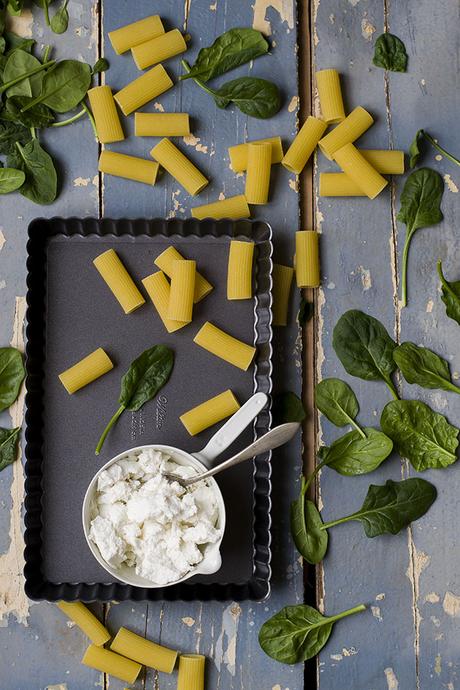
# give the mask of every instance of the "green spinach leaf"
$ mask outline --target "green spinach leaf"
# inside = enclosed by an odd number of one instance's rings
[[[68,12],[67,7],[69,0],[64,0],[62,5],[52,18],[50,22],[50,26],[53,32],[57,34],[65,33],[68,27],[69,21],[69,16]]]
[[[41,72],[51,67],[55,64],[55,61],[49,61],[44,63],[39,63],[39,65],[32,69],[26,71],[21,74],[18,74],[15,78],[8,81],[4,81],[0,86],[0,95],[10,89],[17,84],[30,79]],[[5,67],[16,52],[22,52],[20,51],[14,51],[7,60]]]
[[[374,428],[366,427],[364,439],[358,432],[354,430],[335,440],[329,447],[325,446],[320,449],[321,466],[325,465],[346,476],[356,476],[372,472],[379,467],[384,460],[391,454],[393,447],[393,442],[386,434]]]
[[[273,402],[273,419],[276,424],[281,424],[291,422],[302,422],[306,417],[306,413],[302,402],[296,394],[292,392],[285,392],[275,395]]]
[[[408,57],[404,43],[396,36],[388,32],[382,34],[376,39],[375,46],[375,50],[373,60],[373,64],[384,69],[396,72],[406,72]]]
[[[26,96],[13,96],[7,100],[5,108],[5,113],[11,117],[12,121],[20,124],[28,128],[46,128],[54,121],[55,117],[53,113],[44,103],[39,103],[22,113],[23,108],[29,104],[32,99]]]
[[[157,345],[146,350],[132,362],[126,374],[121,379],[121,390],[119,400],[120,406],[106,427],[96,447],[96,455],[98,455],[111,428],[125,410],[137,411],[147,402],[153,398],[169,379],[174,363],[174,352],[169,348],[162,345]]]
[[[15,151],[15,142],[17,141],[22,145],[26,144],[31,138],[31,133],[29,129],[19,124],[12,122],[4,122],[0,121],[0,154],[6,155]]]
[[[97,60],[92,69],[92,73],[93,75],[104,72],[105,71],[109,69],[109,63],[107,59],[103,57],[102,57]]]
[[[19,16],[21,13],[23,8],[24,2],[24,0],[8,0],[8,3],[7,8],[10,14],[14,16]]]
[[[11,429],[0,428],[0,472],[9,465],[13,463],[17,456],[20,427]]]
[[[43,103],[53,110],[60,113],[64,113],[76,107],[84,98],[90,86],[91,80],[91,69],[88,64],[75,60],[63,60],[57,64],[54,68],[46,73],[43,80],[41,94],[23,109],[23,112],[39,103]]]
[[[259,643],[264,652],[272,658],[282,663],[291,664],[305,661],[316,656],[326,644],[330,636],[333,627],[336,622],[348,616],[364,611],[366,607],[362,604],[334,616],[327,617],[308,605],[303,604],[294,606],[288,606],[284,608],[264,623],[259,633]]]
[[[13,81],[21,75],[28,72],[32,72],[41,67],[41,62],[35,57],[29,53],[18,49],[11,53],[6,62],[3,74],[3,82]],[[38,71],[30,77],[23,80],[9,88],[6,93],[7,97],[15,96],[29,96],[27,97],[37,96],[40,92],[44,75],[43,71]]]
[[[8,56],[15,50],[19,49],[30,53],[32,49],[36,42],[35,39],[22,37],[13,32],[5,31],[4,36],[6,43],[6,52]]]
[[[396,367],[393,357],[393,351],[396,345],[382,324],[376,319],[358,310],[350,310],[341,316],[333,330],[333,347],[339,359],[347,372],[351,375],[367,380],[382,380],[386,383],[394,397],[398,398],[391,376]]]
[[[312,501],[306,500],[305,494],[308,486],[302,478],[302,484],[299,496],[296,500],[291,502],[290,511],[290,519],[291,533],[296,547],[299,552],[306,561],[311,564],[316,564],[323,560],[327,550],[328,542],[328,534],[325,530],[321,530],[322,522],[320,514],[315,505]]]
[[[460,393],[460,388],[452,383],[448,362],[430,350],[426,348],[418,346],[411,342],[405,342],[398,346],[394,351],[393,356],[406,381],[410,384],[417,384],[425,388],[432,389],[438,389]]]
[[[0,412],[11,406],[17,398],[23,381],[25,376],[25,372],[22,355],[16,348],[10,347],[0,348]]]
[[[406,180],[401,196],[401,208],[396,218],[405,224],[407,228],[402,260],[402,285],[401,306],[405,307],[407,303],[407,272],[409,248],[413,235],[417,229],[430,226],[438,223],[444,218],[440,209],[440,205],[444,189],[444,183],[442,177],[434,170],[427,168],[420,168],[410,174]]]
[[[41,146],[37,140],[34,139],[24,146],[16,144],[17,151],[8,156],[8,165],[23,171],[26,178],[25,182],[20,189],[20,193],[35,203],[40,204],[49,204],[53,202],[57,195],[57,175],[52,158]]]
[[[421,146],[424,140],[428,141],[431,145],[445,157],[456,165],[460,166],[460,160],[451,154],[442,147],[439,144],[430,134],[421,128],[417,132],[410,146],[409,151],[410,160],[409,163],[411,168],[416,166],[422,153],[422,148]]]
[[[336,378],[327,378],[318,383],[315,388],[315,403],[318,409],[334,424],[340,428],[348,424],[352,425],[362,437],[366,437],[360,426],[356,423],[355,418],[359,411],[359,405],[356,397],[353,391],[348,384],[341,380]]]
[[[197,78],[204,82],[221,75],[268,52],[269,46],[263,35],[257,30],[250,28],[233,28],[218,37],[210,47],[202,48],[199,52],[195,63],[191,68],[190,72],[181,76],[181,79]]]
[[[442,269],[442,262],[438,260],[437,265],[438,274],[441,281],[442,300],[446,307],[446,313],[448,317],[456,321],[460,326],[460,281],[450,282],[445,279]]]
[[[408,459],[417,471],[424,471],[430,468],[443,468],[449,466],[457,460],[456,452],[458,445],[458,438],[459,430],[450,424],[444,416],[434,411],[423,402],[414,400],[402,400],[389,402],[382,411],[381,422],[382,431],[393,440],[395,447],[399,454]]]
[[[7,194],[11,192],[15,191],[21,187],[25,180],[25,174],[21,170],[17,170],[12,168],[6,168],[2,167],[0,170],[0,194]]]

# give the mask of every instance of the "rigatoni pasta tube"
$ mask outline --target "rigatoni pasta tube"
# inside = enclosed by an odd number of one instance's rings
[[[302,126],[283,158],[281,162],[284,167],[296,174],[300,174],[308,161],[322,136],[327,126],[325,122],[310,115]]]
[[[234,240],[231,240],[229,250],[228,268],[227,277],[227,300],[235,300],[248,299],[252,298],[252,273],[254,249],[254,242]]]
[[[358,149],[361,154],[372,166],[377,172],[384,174],[403,174],[405,170],[404,157],[404,152],[400,150],[382,150]]]
[[[171,276],[170,297],[167,315],[169,319],[188,322],[192,321],[196,270],[196,262],[192,260],[187,260],[181,259],[173,261],[172,266]]]
[[[345,173],[342,172],[338,173],[320,173],[319,186],[319,190],[320,196],[366,196],[365,192]],[[370,150],[358,149],[361,154],[372,166],[377,172],[385,174],[404,174],[404,152],[395,150]]]
[[[297,286],[301,288],[310,287],[318,287],[320,283],[319,250],[318,232],[308,230],[306,231],[300,231],[296,232],[296,278]]]
[[[203,655],[193,654],[186,654],[179,657],[179,666],[177,690],[204,690],[205,676],[205,658]]]
[[[235,366],[245,371],[248,369],[254,357],[256,350],[255,348],[237,339],[207,321],[198,332],[194,338],[194,342],[209,352]]]
[[[283,149],[280,136],[276,136],[270,138],[262,139],[235,145],[228,148],[231,168],[235,172],[242,172],[247,169],[248,149],[250,143],[256,144],[261,143],[270,143],[272,146],[272,154],[271,163],[273,164],[280,163],[283,157]]]
[[[82,630],[92,642],[95,646],[102,646],[111,638],[111,634],[89,609],[82,602],[67,602],[61,601],[57,603],[58,608]]]
[[[102,348],[98,348],[93,352],[59,375],[59,379],[69,394],[72,394],[102,376],[113,368],[113,364],[108,356]]]
[[[227,389],[226,391],[202,403],[181,415],[180,420],[187,430],[189,434],[193,436],[221,421],[237,412],[240,406],[232,391]]]
[[[177,659],[178,652],[169,648],[159,645],[123,627],[121,627],[111,644],[110,649],[115,652],[144,665],[166,673],[172,673]]]
[[[164,138],[152,149],[150,153],[155,160],[184,187],[189,194],[196,195],[200,193],[208,184],[208,180],[188,158],[169,140]]]
[[[162,65],[158,65],[128,84],[114,95],[114,99],[118,104],[122,111],[126,116],[133,112],[172,87],[173,83],[171,79]]]
[[[82,660],[82,664],[107,674],[111,675],[131,684],[133,684],[138,676],[142,667],[139,663],[101,647],[90,645],[87,649]]]
[[[144,69],[150,66],[164,61],[186,51],[187,47],[186,43],[182,34],[177,28],[167,32],[140,44],[132,48],[132,55],[138,69]]]
[[[177,321],[169,319],[167,315],[169,306],[170,289],[170,285],[162,271],[159,271],[144,278],[142,282],[154,306],[168,333],[174,332],[186,326],[188,322]]]
[[[328,159],[332,160],[336,151],[341,148],[346,144],[354,141],[359,137],[372,125],[374,121],[371,115],[362,107],[358,106],[336,127],[317,143],[321,150]]]
[[[320,173],[319,182],[319,195],[322,197],[345,197],[360,196],[365,197],[366,195],[363,191],[360,186],[355,183],[347,174],[341,172],[339,173]]]
[[[294,270],[292,267],[274,263],[272,276],[273,280],[273,313],[272,326],[286,326],[287,324],[289,305],[289,300]]]
[[[246,175],[245,196],[248,203],[253,204],[264,204],[268,202],[271,167],[272,147],[270,143],[251,143],[248,147],[248,159]]]
[[[157,162],[111,151],[103,150],[100,155],[98,168],[100,172],[151,185],[155,184],[158,172],[159,166]]]
[[[95,258],[93,263],[103,279],[127,315],[144,304],[145,300],[118,256],[114,249],[109,249]]]
[[[186,113],[150,113],[136,112],[134,116],[135,120],[135,136],[151,136],[156,137],[160,136],[164,137],[175,136],[186,136],[190,134],[190,128],[189,115]]]
[[[237,195],[225,199],[194,207],[191,210],[192,217],[199,219],[209,218],[218,219],[228,218],[237,219],[250,218],[250,211],[245,195]]]
[[[340,149],[335,152],[334,157],[336,161],[344,171],[363,191],[370,199],[375,198],[384,188],[389,182],[377,172],[352,143],[348,143]]]
[[[108,33],[110,41],[114,50],[118,55],[123,53],[135,46],[158,36],[164,33],[164,28],[161,20],[158,15],[153,15],[119,28]]]
[[[340,122],[345,119],[345,113],[339,75],[335,69],[326,69],[316,72],[316,80],[322,115],[322,119],[328,124],[332,124]]]
[[[171,279],[172,273],[173,262],[177,260],[184,260],[184,258],[175,247],[170,246],[161,253],[154,261],[155,265],[167,276]],[[200,301],[205,297],[213,290],[213,286],[198,272],[196,272],[195,285],[194,302],[196,303]]]
[[[111,88],[106,86],[99,86],[89,89],[87,93],[95,120],[97,133],[99,141],[104,144],[124,140],[125,137],[112,93]]]

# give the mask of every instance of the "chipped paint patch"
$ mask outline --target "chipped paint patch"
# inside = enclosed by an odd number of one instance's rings
[[[440,160],[441,162],[443,158],[442,155],[438,154],[436,155],[435,156],[435,160],[439,162]]]
[[[343,656],[340,654],[331,654],[330,656],[331,660],[336,661],[338,662],[343,660]]]
[[[442,606],[446,614],[453,617],[460,617],[460,596],[457,595],[447,590],[444,597]]]
[[[354,7],[361,1],[359,0],[348,0],[349,4],[353,6]]]
[[[360,275],[363,288],[363,292],[369,290],[372,286],[372,280],[370,270],[365,268],[361,265],[357,267],[357,271]]]
[[[444,176],[444,180],[449,190],[453,193],[458,193],[459,189],[455,183],[452,179],[450,174],[445,174]]]
[[[18,448],[18,458],[12,465],[13,476],[10,493],[12,503],[9,532],[10,542],[8,550],[0,556],[0,582],[4,583],[0,595],[0,625],[7,625],[8,615],[14,615],[18,623],[27,626],[30,604],[24,592],[24,580],[23,576],[24,558],[23,554],[24,544],[21,526],[22,520],[21,512],[24,493],[24,472],[21,460],[21,442]],[[16,297],[11,345],[24,352],[24,325],[26,305],[26,297]],[[9,412],[13,427],[21,426],[23,419],[25,392],[24,385],[17,400],[10,408]]]
[[[214,662],[218,670],[220,671],[222,663],[224,663],[229,673],[234,677],[236,672],[236,646],[238,626],[242,609],[238,604],[234,602],[224,609],[222,617],[222,629],[216,643],[214,658]],[[224,651],[224,640],[226,640],[226,648]]]
[[[0,227],[0,252],[1,252],[6,241],[6,239],[4,235],[3,231]]]
[[[160,112],[165,112],[164,110],[164,106],[160,103],[159,102],[155,102],[154,105],[154,109]]]
[[[89,178],[77,177],[73,182],[74,187],[86,187],[90,184],[91,178]]]
[[[370,22],[368,18],[367,13],[365,13],[362,19],[361,24],[361,31],[363,38],[367,41],[371,41],[374,34],[377,28]]]
[[[441,654],[437,654],[435,658],[434,671],[436,675],[440,676],[442,671],[442,659]]]
[[[191,627],[195,624],[195,619],[194,619],[191,617],[183,617],[181,620],[186,626]]]
[[[277,685],[272,686],[272,690],[282,690],[281,685],[279,684],[275,684]]]
[[[317,24],[318,26],[317,20],[320,3],[320,0],[313,0],[312,15],[313,37],[313,43],[316,48],[319,43],[319,37],[317,31]],[[317,94],[316,95],[314,105],[314,112],[316,113],[318,112],[319,100]]]
[[[195,137],[195,136],[191,134],[183,137],[183,140],[186,145],[194,147],[196,151],[207,154],[208,150],[208,147],[203,145],[199,143],[201,141],[199,137]]]
[[[376,601],[381,601],[385,599],[385,593],[379,593],[375,598]]]
[[[209,5],[209,9],[212,11],[216,11],[217,7],[217,2],[216,2],[213,4]]]
[[[267,35],[271,35],[271,26],[270,21],[266,19],[266,13],[269,8],[273,8],[280,16],[281,21],[287,23],[289,31],[294,28],[294,2],[291,0],[255,0],[253,7],[253,20],[252,27]]]
[[[97,174],[93,177],[92,182],[92,183],[95,187],[99,187],[99,175]]]
[[[351,648],[343,648],[342,651],[342,655],[345,657],[349,657],[358,654],[358,650],[354,647],[349,647]]]
[[[46,686],[45,690],[68,690],[68,687],[66,683],[60,683],[62,684],[52,685]]]
[[[7,13],[7,28],[20,36],[26,38],[32,37],[33,33],[33,27],[34,19],[31,10],[26,8],[27,9],[23,9],[20,16],[12,16]]]
[[[222,192],[220,192],[218,198],[219,201],[223,201],[226,198],[224,193]]]
[[[432,603],[438,603],[440,600],[440,598],[438,594],[434,592],[429,592],[425,597],[425,602]]]
[[[434,626],[438,628],[440,627],[441,623],[440,619],[434,616],[431,616],[430,619]]]
[[[432,313],[434,305],[434,301],[431,299],[427,301],[426,308],[426,313]]]
[[[388,666],[384,671],[387,683],[388,690],[398,690],[399,686],[399,683],[397,678],[392,668]]]
[[[288,183],[290,188],[294,191],[298,193],[298,178],[294,178],[296,179],[290,179]]]
[[[6,282],[5,280],[1,280],[0,283],[0,290],[2,290],[6,288]]]
[[[293,112],[298,108],[299,104],[299,96],[293,96],[290,101],[288,105],[288,112]]]
[[[379,606],[370,606],[373,617],[377,619],[380,622],[384,621],[383,620],[383,618],[381,614],[381,610]]]

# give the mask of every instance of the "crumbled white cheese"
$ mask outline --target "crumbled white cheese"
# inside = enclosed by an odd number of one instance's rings
[[[95,502],[89,537],[97,546],[103,558],[115,568],[123,564],[134,567],[137,574],[161,586],[179,580],[190,572],[203,558],[202,547],[210,543],[217,543],[222,533],[215,527],[218,514],[218,508],[214,492],[205,481],[198,482],[185,489],[177,482],[171,482],[162,475],[173,472],[185,478],[196,473],[194,468],[177,464],[167,455],[152,448],[127,457],[113,464],[99,475]]]

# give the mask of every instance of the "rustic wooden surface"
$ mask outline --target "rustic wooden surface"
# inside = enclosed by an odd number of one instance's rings
[[[137,74],[128,56],[114,58],[105,38],[107,30],[157,11],[171,27],[180,26],[191,36],[191,56],[228,27],[253,25],[270,33],[275,44],[272,56],[258,61],[252,71],[259,76],[273,76],[283,87],[284,105],[279,115],[268,123],[248,119],[233,111],[216,113],[207,96],[187,82],[159,98],[153,108],[191,112],[195,137],[179,144],[213,180],[202,201],[239,192],[244,182],[229,170],[226,147],[244,139],[280,133],[287,143],[295,131],[298,102],[296,43],[298,39],[303,68],[301,92],[308,103],[310,46],[313,69],[335,67],[342,72],[348,110],[360,103],[374,114],[377,123],[359,142],[368,148],[407,148],[416,128],[425,127],[458,154],[460,146],[456,117],[458,110],[458,4],[456,0],[392,2],[388,0],[317,0],[301,4],[303,21],[297,40],[295,0],[138,0],[70,0],[71,25],[68,34],[58,38],[43,30],[39,14],[26,12],[16,28],[19,32],[56,45],[56,55],[80,56],[91,63],[102,52],[112,61],[106,82],[118,87]],[[318,661],[318,685],[321,690],[455,690],[459,684],[460,561],[456,547],[457,500],[454,468],[425,474],[438,487],[439,499],[428,515],[405,534],[368,541],[359,525],[347,524],[333,530],[328,556],[318,572],[318,604],[331,614],[362,601],[369,605],[369,611],[339,624]],[[318,292],[313,347],[307,347],[308,364],[315,358],[315,375],[347,378],[331,347],[332,328],[347,308],[360,308],[380,318],[397,339],[423,342],[450,360],[454,371],[460,371],[457,325],[445,316],[434,268],[437,258],[444,259],[446,274],[458,280],[460,255],[457,242],[459,169],[430,152],[424,160],[445,175],[444,224],[415,235],[410,262],[410,304],[404,311],[398,308],[399,260],[405,229],[396,222],[401,180],[372,202],[364,199],[318,199],[310,194],[310,175],[303,178],[303,220],[308,223],[312,204],[316,224],[322,231],[322,289]],[[217,603],[117,604],[100,611],[112,631],[122,624],[185,650],[198,650],[208,655],[208,687],[217,690],[300,690],[304,687],[302,666],[282,666],[266,658],[258,647],[257,632],[262,622],[283,605],[303,601],[302,572],[290,539],[286,519],[289,500],[296,490],[301,461],[299,447],[294,443],[274,467],[273,595],[266,603]],[[0,221],[0,344],[23,345],[26,227],[36,215],[188,216],[189,198],[167,177],[156,190],[110,178],[101,180],[97,174],[97,150],[88,122],[79,122],[63,131],[48,132],[44,139],[59,161],[63,183],[60,199],[49,208],[37,207],[17,195],[2,199]],[[123,688],[123,684],[82,667],[79,662],[87,643],[79,630],[70,626],[53,604],[29,602],[23,594],[21,516],[23,489],[23,468],[19,461],[0,475],[0,687],[10,690],[82,690],[90,687]],[[294,178],[278,167],[275,174],[272,205],[260,211],[274,227],[277,261],[290,261],[294,231],[298,226],[299,201]],[[344,478],[326,469],[320,478],[319,497],[327,518],[358,507],[371,478]],[[300,390],[301,342],[294,327],[276,338],[275,383],[278,388]],[[374,38],[386,28],[403,38],[410,55],[409,74],[387,74],[371,64]],[[383,385],[348,379],[359,397],[362,423],[375,424],[388,395]],[[421,397],[459,423],[460,407],[451,394],[428,393],[399,382],[404,397]],[[414,473],[396,457],[371,476],[374,483]],[[165,690],[175,688],[175,679],[148,673],[134,687]],[[149,146],[132,138],[114,149],[144,154]],[[0,423],[21,423],[23,402],[21,398]],[[321,418],[318,435],[327,443],[339,432]],[[315,171],[333,169],[332,164],[319,157]],[[178,59],[166,65],[172,75],[179,75]],[[311,47],[307,29],[311,17]]]

